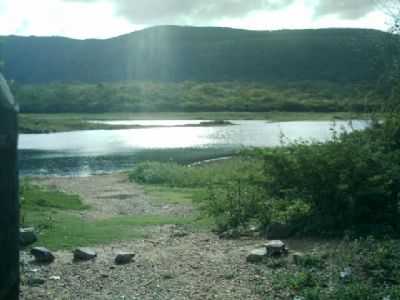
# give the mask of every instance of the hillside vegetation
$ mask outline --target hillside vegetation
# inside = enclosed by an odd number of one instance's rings
[[[241,82],[237,81],[216,83],[194,82],[187,81],[178,83],[146,82],[131,81],[132,82],[93,84],[73,84],[59,83],[39,85],[22,85],[14,84],[13,89],[21,107],[21,111],[25,113],[61,113],[65,112],[86,113],[119,112],[220,112],[224,111],[251,112],[283,111],[290,112],[324,112],[363,111],[373,109],[383,96],[380,92],[374,91],[372,85],[364,84],[342,84],[327,82],[304,82],[282,83]]]
[[[33,113],[73,112],[80,113],[124,112],[165,112],[234,111],[247,112],[262,111],[317,112],[362,111],[373,109],[387,94],[388,89],[376,84],[386,78],[396,52],[393,35],[375,30],[351,29],[252,31],[223,28],[160,26],[105,40],[78,40],[56,37],[20,37],[14,36],[0,37],[0,56],[5,61],[4,72],[11,83],[22,112]]]
[[[2,38],[3,46],[0,55],[5,61],[5,77],[20,83],[81,82],[95,83],[133,80],[156,81],[229,81],[233,80],[246,81],[289,81],[320,80],[340,82],[373,82],[383,74],[393,55],[393,50],[388,42],[392,36],[386,33],[374,30],[356,29],[287,30],[273,31],[252,31],[222,28],[160,26],[105,40],[76,40],[58,37],[26,37],[10,36]]]

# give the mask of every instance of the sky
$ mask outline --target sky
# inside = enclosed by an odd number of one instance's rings
[[[382,6],[384,2],[397,0],[0,0],[0,35],[8,35],[63,36],[80,39],[93,38],[108,38],[157,25],[217,26],[258,30],[293,29],[339,27],[369,28],[383,30],[387,30],[391,24]]]

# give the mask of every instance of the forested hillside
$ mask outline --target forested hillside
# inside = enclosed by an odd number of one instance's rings
[[[345,82],[373,82],[383,74],[392,57],[392,52],[388,45],[389,34],[374,30],[356,29],[289,30],[275,31],[253,31],[219,28],[162,26],[147,29],[107,40],[76,40],[58,37],[21,37],[13,36],[3,37],[2,49],[0,55],[6,63],[4,71],[7,78],[23,84],[31,84],[57,82],[77,82],[94,83],[138,80],[153,81],[263,81],[302,81],[311,80]]]
[[[260,111],[319,112],[367,111],[372,109],[381,103],[382,93],[374,89],[374,85],[366,84],[337,83],[322,81],[310,81],[285,83],[243,82],[238,81],[216,82],[200,82],[188,81],[172,83],[168,82],[156,82],[131,81],[127,82],[93,84],[81,83],[62,83],[22,85],[15,83],[11,86],[20,104],[22,113],[37,113],[46,112],[50,113],[63,112],[87,113],[118,112],[193,112],[240,111],[255,112]]]

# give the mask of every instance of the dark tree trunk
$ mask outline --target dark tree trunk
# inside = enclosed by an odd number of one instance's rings
[[[0,73],[0,300],[15,300],[19,298],[19,211],[18,188],[17,148],[18,131],[17,122],[17,113],[18,109],[10,92],[6,82]]]

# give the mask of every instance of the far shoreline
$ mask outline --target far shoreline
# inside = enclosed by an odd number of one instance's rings
[[[226,120],[263,120],[271,122],[306,121],[327,121],[344,120],[365,119],[369,118],[367,114],[344,112],[323,113],[315,112],[157,112],[145,113],[141,112],[139,113],[120,113],[88,114],[69,113],[67,114],[20,114],[20,127],[19,134],[35,134],[65,132],[84,130],[107,130],[130,129],[138,129],[168,127],[198,127],[221,126],[231,126],[235,124]],[[89,121],[112,121],[124,120],[201,120],[212,120],[202,122],[198,124],[166,126],[150,125],[113,125],[98,123],[92,123]]]

